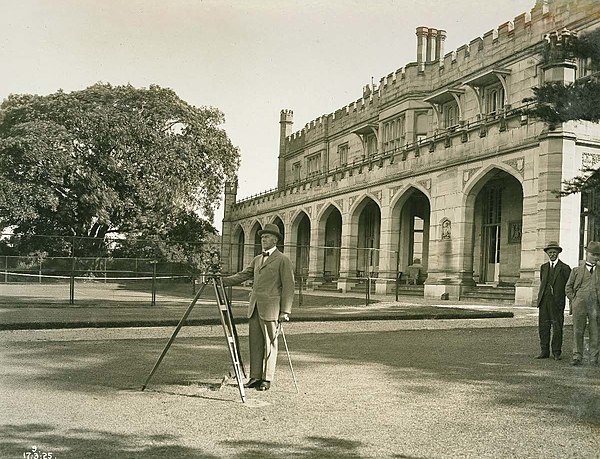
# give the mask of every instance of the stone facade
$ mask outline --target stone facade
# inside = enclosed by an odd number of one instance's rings
[[[515,286],[515,303],[531,305],[538,290],[540,264],[545,261],[543,248],[549,240],[559,240],[564,250],[561,258],[574,267],[587,241],[578,236],[583,224],[581,196],[556,197],[562,182],[579,174],[583,163],[595,163],[600,145],[600,127],[592,123],[572,122],[550,127],[522,112],[533,88],[547,81],[571,81],[583,75],[576,62],[561,59],[543,60],[548,48],[557,49],[573,35],[600,25],[600,3],[589,0],[565,2],[538,1],[532,9],[450,53],[443,55],[445,31],[426,27],[417,28],[417,61],[380,79],[379,84],[366,86],[360,99],[293,132],[293,112],[282,110],[277,189],[239,201],[235,184],[226,185],[222,256],[226,270],[235,271],[249,262],[255,252],[257,231],[267,223],[277,223],[285,234],[284,246],[310,287],[333,282],[344,292],[365,277],[374,277],[377,293],[389,292],[399,273],[418,272],[414,283],[424,283],[424,296],[458,298],[469,288],[479,284]]]

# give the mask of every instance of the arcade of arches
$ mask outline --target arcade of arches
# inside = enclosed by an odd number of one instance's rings
[[[434,208],[432,199],[427,189],[410,186],[384,206],[380,196],[366,193],[347,200],[343,207],[339,200],[322,202],[312,208],[313,212],[299,206],[287,221],[275,213],[239,222],[232,227],[231,267],[240,270],[261,250],[258,232],[264,224],[275,223],[285,237],[278,247],[291,258],[298,276],[310,287],[332,282],[344,292],[368,276],[374,278],[378,294],[392,292],[399,271],[405,276],[416,266],[415,284],[444,283],[462,285],[490,284],[499,285],[515,285],[521,274],[521,243],[523,231],[523,187],[519,180],[504,170],[492,168],[466,190],[461,206],[451,210]]]

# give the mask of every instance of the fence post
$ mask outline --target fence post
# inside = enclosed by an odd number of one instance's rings
[[[156,259],[151,262],[153,268],[152,269],[152,296],[151,305],[154,306],[156,305],[156,279],[157,263]]]
[[[302,272],[300,272],[299,281],[300,281],[299,286],[299,307],[302,307],[303,303],[303,277]]]
[[[8,256],[5,256],[4,274],[4,282],[7,283],[8,281]]]
[[[366,306],[368,306],[370,302],[370,296],[371,280],[370,273],[367,273],[366,293]]]
[[[75,276],[75,258],[73,255],[72,260],[71,266],[70,287],[70,298],[69,302],[72,306],[74,303],[74,296],[75,284],[74,280]]]

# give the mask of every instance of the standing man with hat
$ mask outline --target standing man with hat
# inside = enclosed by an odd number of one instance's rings
[[[586,248],[586,260],[572,270],[566,285],[566,294],[570,301],[570,311],[573,315],[573,356],[572,365],[582,365],[584,349],[584,335],[587,326],[589,333],[590,362],[597,365],[599,356],[598,343],[598,309],[600,294],[600,279],[597,273],[597,263],[600,258],[600,242],[591,241]]]
[[[552,241],[543,249],[550,260],[540,266],[540,285],[537,302],[539,313],[538,327],[541,351],[536,358],[541,359],[549,358],[551,349],[554,360],[560,360],[562,351],[564,316],[565,302],[565,287],[572,269],[558,258],[562,250],[557,241]]]
[[[259,233],[263,252],[254,258],[248,267],[239,273],[223,278],[224,286],[237,285],[253,278],[253,285],[248,308],[249,329],[250,367],[250,378],[244,387],[265,391],[269,389],[274,377],[278,348],[277,337],[277,329],[280,322],[289,320],[294,296],[295,283],[292,265],[290,259],[276,248],[276,244],[282,237],[277,224],[267,224]]]

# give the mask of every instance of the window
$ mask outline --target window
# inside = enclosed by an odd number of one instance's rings
[[[576,72],[577,78],[582,78],[594,74],[600,70],[598,63],[594,61],[591,57],[586,58],[581,58],[577,59],[577,68]]]
[[[384,132],[383,143],[383,151],[386,152],[402,147],[405,143],[405,118],[404,115],[384,123],[383,128]]]
[[[314,155],[307,157],[307,172],[308,176],[310,176],[315,175],[319,173],[321,168],[321,153],[319,153]]]
[[[427,138],[428,126],[428,117],[427,113],[420,113],[415,115],[415,142],[420,142]]]
[[[349,144],[345,143],[338,146],[338,157],[340,166],[344,166],[347,164],[348,156],[348,145]]]
[[[448,129],[455,126],[459,125],[459,113],[458,104],[454,101],[443,104],[442,111],[443,109],[444,128]]]
[[[412,250],[410,264],[420,263],[422,261],[423,257],[424,231],[424,220],[418,216],[414,215],[412,225],[413,226],[412,239]]]
[[[494,116],[499,114],[503,110],[504,106],[504,91],[502,86],[494,86],[485,89],[484,101],[485,105],[485,114]]]
[[[292,165],[292,177],[293,181],[300,181],[301,166],[301,162],[297,162]]]

